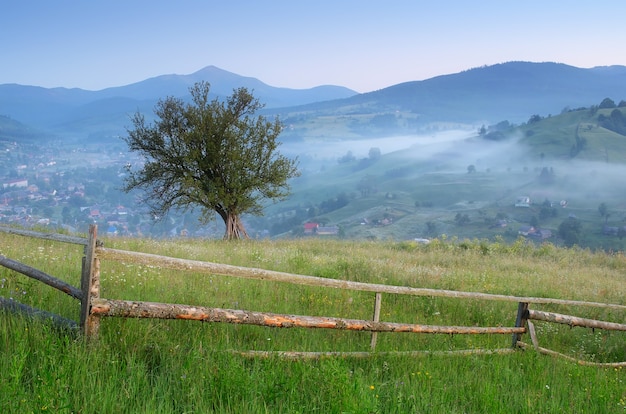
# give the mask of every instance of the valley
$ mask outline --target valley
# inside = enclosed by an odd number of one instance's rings
[[[625,101],[599,98],[575,109],[563,104],[568,95],[557,94],[569,82],[592,81],[604,72],[578,69],[561,65],[512,62],[414,83],[395,85],[380,91],[353,96],[344,87],[290,93],[229,73],[227,85],[216,84],[215,93],[225,93],[228,87],[244,81],[260,90],[272,104],[262,111],[266,117],[278,116],[284,124],[279,151],[290,158],[297,158],[302,175],[290,181],[291,195],[280,203],[266,205],[262,216],[242,217],[252,238],[324,237],[375,240],[428,240],[437,238],[501,240],[510,243],[521,237],[538,242],[580,246],[610,251],[623,250],[626,219],[623,177],[626,164]],[[191,237],[220,238],[224,232],[220,219],[201,226],[194,210],[172,212],[166,217],[151,217],[136,195],[121,192],[127,167],[143,162],[129,152],[122,138],[133,105],[150,119],[150,105],[164,91],[181,93],[180,84],[168,86],[169,77],[158,77],[134,85],[91,93],[64,90],[44,97],[34,108],[55,108],[42,118],[23,104],[16,106],[20,120],[11,115],[11,100],[19,95],[19,86],[10,87],[11,95],[2,96],[0,108],[9,115],[0,117],[0,220],[9,224],[52,227],[70,232],[85,232],[89,225],[96,222],[112,236]],[[527,71],[542,79],[542,69],[554,77],[554,70],[561,71],[560,83],[549,94],[528,96],[519,102],[528,106],[523,118],[521,106],[506,108],[512,97],[485,90],[484,97],[473,83],[500,74],[489,82],[511,82],[512,69]],[[532,113],[540,96],[553,108],[562,108],[559,114]],[[181,78],[186,82],[223,71],[213,67]],[[467,97],[464,101],[445,102],[452,84]],[[424,112],[423,92],[441,92]],[[281,107],[279,96],[287,97],[300,105]],[[561,226],[574,226],[576,234],[567,236]],[[514,205],[521,196],[531,201],[522,207]],[[310,103],[322,91],[327,101]],[[32,98],[45,90],[29,89]],[[494,118],[509,111],[510,119]],[[615,68],[611,76],[621,76],[620,68]],[[501,112],[490,110],[498,101]],[[114,98],[125,93],[129,101]],[[477,101],[491,104],[476,107]]]

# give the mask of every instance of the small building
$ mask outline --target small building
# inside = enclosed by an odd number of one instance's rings
[[[521,207],[525,208],[530,207],[531,203],[530,197],[526,196],[521,196],[517,198],[515,203],[514,206],[517,207]]]
[[[317,229],[316,233],[319,235],[336,235],[340,232],[338,226],[319,226]]]
[[[521,226],[518,230],[518,234],[526,237],[536,232],[536,229],[532,226]]]
[[[319,224],[317,223],[312,222],[308,222],[304,224],[304,234],[314,234],[316,233],[319,226]]]
[[[533,233],[529,235],[529,236],[535,239],[541,240],[545,240],[552,237],[552,231],[547,229],[538,229]]]
[[[27,188],[28,186],[28,179],[24,178],[17,178],[19,179],[14,179],[8,180],[2,183],[4,189],[13,187],[16,188]]]
[[[519,228],[518,233],[519,234],[525,237],[528,237],[537,240],[544,240],[552,237],[552,231],[548,229],[544,229],[536,228],[532,226],[523,226]]]

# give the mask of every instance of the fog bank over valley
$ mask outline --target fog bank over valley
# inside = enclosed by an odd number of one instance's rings
[[[307,213],[303,221],[319,221],[344,228],[348,237],[409,239],[439,237],[445,234],[461,237],[494,237],[499,234],[511,242],[518,238],[526,227],[541,228],[546,241],[559,242],[557,236],[561,222],[572,218],[583,223],[582,237],[596,237],[611,250],[620,239],[604,236],[605,226],[626,226],[626,202],[623,197],[626,185],[621,178],[626,174],[626,164],[591,161],[567,155],[569,148],[565,147],[556,152],[558,156],[543,154],[541,144],[514,128],[499,140],[486,139],[473,129],[453,130],[424,135],[385,136],[356,140],[285,143],[281,151],[300,157],[303,175],[293,181],[293,193],[290,198],[267,210],[271,212],[305,208]],[[598,209],[602,203],[607,209],[603,216]]]

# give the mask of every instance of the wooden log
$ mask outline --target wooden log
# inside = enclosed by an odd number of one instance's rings
[[[528,306],[529,306],[528,302],[519,302],[518,307],[518,311],[517,313],[515,327],[525,327],[528,316]],[[521,340],[521,334],[513,334],[512,339],[512,347],[516,347],[517,342]]]
[[[189,306],[190,305],[103,299],[93,299],[91,313],[100,316],[139,318],[177,319],[252,325],[283,328],[317,328],[359,331],[382,332],[430,333],[447,334],[502,334],[523,333],[525,328],[517,327],[477,327],[455,326],[441,326],[380,322],[329,317],[289,315],[229,309]]]
[[[399,286],[375,284],[294,274],[268,270],[205,262],[168,257],[150,254],[98,247],[95,252],[101,259],[105,259],[140,264],[186,271],[190,271],[215,275],[221,275],[252,279],[267,280],[303,285],[316,286],[362,291],[421,296],[463,298],[470,299],[504,301],[511,302],[525,302],[539,304],[577,305],[626,310],[626,305],[556,299],[551,298],[523,297],[494,294]]]
[[[56,327],[64,329],[76,330],[78,328],[78,324],[72,320],[64,318],[58,315],[23,304],[17,302],[13,300],[0,297],[0,307],[13,313],[25,315],[29,317],[36,318],[42,320],[50,320]]]
[[[227,352],[244,357],[253,358],[266,358],[275,357],[292,360],[307,359],[316,360],[326,358],[368,358],[380,356],[424,357],[427,356],[459,356],[508,354],[516,352],[514,348],[503,348],[499,349],[476,349],[462,350],[440,351],[431,351],[427,350],[419,351],[400,351],[378,352],[361,352],[337,351],[319,352],[297,351],[241,351],[231,350]]]
[[[553,356],[565,359],[569,361],[574,362],[580,365],[588,366],[605,367],[626,367],[626,362],[595,362],[580,360],[558,352],[541,347],[537,347],[536,351],[542,354],[547,355]],[[516,345],[521,348],[528,348],[530,347],[527,343],[520,342]]]
[[[93,341],[97,340],[99,332],[99,316],[91,314],[92,301],[100,296],[100,260],[96,257],[95,252],[97,241],[97,225],[91,225],[89,229],[89,241],[85,248],[85,254],[83,261],[81,279],[82,299],[81,304],[80,325],[84,334],[88,341]]]
[[[36,238],[68,243],[72,244],[85,245],[87,244],[87,239],[82,237],[78,237],[61,234],[51,233],[46,233],[4,226],[0,226],[0,232]]]
[[[382,299],[382,294],[378,291],[375,296],[375,304],[374,308],[373,321],[375,322],[379,322],[380,320],[381,305]],[[372,332],[370,347],[372,351],[374,351],[376,347],[377,339],[377,332]]]
[[[626,324],[615,323],[583,318],[555,313],[538,311],[536,310],[529,310],[529,319],[538,320],[581,327],[594,328],[609,330],[626,331]]]
[[[527,320],[527,322],[528,328],[532,343],[535,349],[539,349],[539,346],[538,341],[536,336],[536,332],[534,326],[534,324],[529,320]]]
[[[47,274],[37,269],[1,255],[0,256],[0,265],[20,273],[24,275],[37,280],[73,297],[73,298],[81,300],[82,296],[81,290],[61,280]]]

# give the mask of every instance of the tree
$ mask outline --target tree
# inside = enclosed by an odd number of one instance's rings
[[[430,236],[436,236],[437,234],[437,227],[435,222],[431,221],[427,221],[426,224],[426,234]]]
[[[600,109],[606,109],[615,108],[616,106],[615,102],[611,99],[607,97],[608,98],[603,99],[599,106]]]
[[[356,158],[353,154],[352,151],[349,150],[346,154],[338,159],[339,164],[344,163],[352,162],[356,160]]]
[[[365,197],[376,191],[375,177],[371,175],[367,175],[361,179],[357,185],[357,190],[361,191],[361,196]]]
[[[376,147],[371,147],[368,154],[370,160],[375,161],[381,158],[381,152],[380,148]]]
[[[156,120],[154,124],[147,124],[143,115],[136,113],[132,119],[133,127],[124,138],[131,152],[137,152],[145,158],[145,162],[140,169],[134,171],[130,165],[123,189],[128,192],[134,189],[145,189],[142,201],[146,203],[154,216],[162,217],[171,209],[189,210],[199,206],[201,210],[200,221],[205,224],[217,213],[226,225],[224,239],[248,238],[247,233],[241,220],[241,214],[262,215],[262,199],[283,199],[290,193],[287,180],[298,175],[297,160],[291,160],[279,154],[277,138],[284,126],[277,118],[272,122],[254,114],[264,106],[245,88],[234,89],[232,95],[222,101],[208,99],[210,86],[207,82],[198,82],[190,88],[191,104],[171,96],[159,101],[155,108]]]
[[[608,209],[607,205],[603,202],[599,205],[598,209],[599,213],[601,216],[602,218],[607,217],[605,223],[605,225],[607,220],[608,222],[608,216],[607,218],[608,213]]]
[[[558,232],[559,236],[563,239],[566,246],[571,247],[579,243],[580,239],[580,235],[582,231],[582,225],[580,221],[574,217],[569,217],[559,225]]]
[[[459,226],[464,226],[464,225],[469,223],[470,221],[468,214],[457,213],[454,220],[455,220],[455,223]]]

